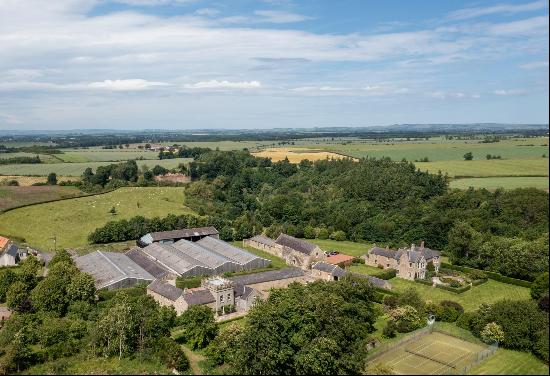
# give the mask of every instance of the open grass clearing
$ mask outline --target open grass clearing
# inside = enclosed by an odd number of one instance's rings
[[[133,159],[158,160],[158,152],[146,150],[122,149],[63,149],[64,153],[57,156],[65,162],[92,162],[115,161],[123,161]]]
[[[541,189],[549,189],[549,177],[489,177],[487,178],[473,178],[457,179],[450,182],[450,188],[467,189],[471,187],[478,189],[483,188],[490,190],[495,190],[499,188],[511,189],[531,187]]]
[[[341,159],[347,157],[343,155],[320,150],[300,148],[270,148],[272,149],[267,149],[257,152],[251,153],[257,157],[271,158],[274,163],[285,159],[286,157],[292,163],[298,163],[303,160],[308,160],[313,161],[327,159]]]
[[[271,267],[277,269],[283,268],[287,267],[285,260],[276,256],[261,250],[256,249],[245,245],[243,245],[242,241],[233,241],[229,243],[237,247],[245,250],[257,256],[267,259],[271,260]]]
[[[11,175],[0,175],[0,187],[4,183],[10,180],[17,180],[20,186],[30,186],[36,183],[47,183],[47,176],[33,176]],[[80,180],[80,176],[57,176],[57,181],[58,183],[71,180],[73,181]]]
[[[0,165],[0,175],[8,175],[47,176],[49,173],[54,172],[58,175],[71,176],[80,176],[86,168],[90,167],[95,171],[97,167],[120,162],[87,162],[83,163],[63,163],[41,164],[26,164]],[[175,158],[177,159],[154,160],[138,160],[136,161],[139,167],[146,165],[150,168],[159,165],[169,169],[175,168],[181,163],[188,163],[193,160],[189,158]]]
[[[0,186],[0,212],[12,208],[30,204],[71,197],[77,197],[83,194],[80,190],[74,187],[64,186]]]
[[[35,205],[13,210],[0,215],[0,235],[11,236],[25,239],[27,243],[46,251],[52,249],[53,245],[52,236],[57,235],[57,246],[65,248],[81,247],[87,245],[87,236],[94,230],[112,220],[128,219],[139,214],[145,217],[164,217],[169,214],[188,214],[193,212],[183,204],[184,200],[183,189],[175,187],[129,187],[120,189],[104,194]],[[116,208],[117,214],[113,215],[109,212],[112,207]]]
[[[549,375],[549,366],[530,353],[499,348],[495,354],[484,362],[472,368],[468,374],[475,375]]]
[[[370,248],[374,245],[370,243],[360,243],[349,241],[337,241],[329,239],[324,240],[320,239],[304,239],[309,242],[317,245],[324,251],[337,251],[344,254],[356,257],[359,257],[366,254]]]

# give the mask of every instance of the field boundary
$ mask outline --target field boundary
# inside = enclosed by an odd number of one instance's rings
[[[4,210],[0,210],[0,215],[16,209],[37,205],[67,200],[93,196],[106,194],[114,191],[118,189],[124,187],[120,187],[118,188],[110,189],[110,190],[98,193],[93,193],[85,194],[78,196],[70,197],[66,197],[39,202],[26,204],[10,208]]]

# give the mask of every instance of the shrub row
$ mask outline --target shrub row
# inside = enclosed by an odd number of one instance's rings
[[[371,275],[374,277],[385,280],[388,280],[393,278],[396,277],[396,273],[397,273],[395,269],[386,269]]]
[[[486,279],[480,279],[472,281],[472,286],[476,286],[486,283],[488,280],[488,278],[484,278]]]
[[[499,273],[487,271],[481,271],[488,276],[488,278],[499,282],[530,288],[532,283],[528,281],[513,278],[504,276]],[[456,270],[464,272],[470,272],[474,271],[478,272],[481,270],[463,266],[454,265],[446,263],[441,263],[441,267],[453,270]]]
[[[414,281],[428,286],[432,286],[433,283],[431,281],[424,279],[415,279]]]
[[[436,287],[444,290],[452,292],[458,294],[462,293],[466,291],[470,290],[471,286],[469,284],[458,288],[447,286],[437,284]]]

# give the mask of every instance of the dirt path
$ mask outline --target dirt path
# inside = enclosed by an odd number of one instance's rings
[[[195,353],[187,347],[185,346],[180,346],[183,350],[189,361],[190,367],[194,375],[203,375],[203,373],[199,365],[199,362],[205,359],[205,357],[201,355]]]

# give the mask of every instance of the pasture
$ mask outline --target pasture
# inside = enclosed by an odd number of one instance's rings
[[[547,158],[538,158],[534,159],[516,159],[488,160],[484,159],[467,161],[461,160],[434,162],[415,162],[416,167],[422,171],[428,171],[432,173],[437,173],[440,171],[447,174],[451,177],[499,177],[522,176],[548,176],[548,171],[549,163]]]
[[[139,159],[154,160],[158,159],[158,152],[145,150],[125,149],[111,149],[92,148],[88,149],[63,149],[63,154],[56,155],[63,161],[72,163],[77,162],[105,162],[110,161],[114,162],[119,161],[124,161],[132,159]]]
[[[0,186],[0,212],[8,209],[25,205],[64,198],[75,197],[82,195],[81,191],[74,187],[64,186]]]
[[[10,180],[17,180],[20,186],[31,186],[36,183],[46,183],[47,179],[46,176],[31,176],[9,175],[0,175],[0,186],[4,184]],[[80,180],[80,177],[70,176],[57,176],[58,183],[60,182],[72,180],[73,181]]]
[[[484,362],[472,368],[468,374],[475,375],[549,375],[549,366],[530,353],[499,348],[495,354]]]
[[[286,157],[292,163],[298,163],[301,161],[306,159],[312,161],[327,159],[341,159],[347,156],[326,151],[302,148],[271,148],[256,152],[251,154],[257,157],[271,158],[274,163],[285,159]]]
[[[478,358],[478,354],[486,348],[478,343],[469,342],[440,332],[434,331],[435,332],[425,334],[404,343],[390,350],[371,360],[372,363],[378,363],[390,366],[395,374],[430,375],[445,374],[455,372],[459,372],[465,366],[471,363]]]
[[[63,163],[41,164],[26,164],[0,165],[0,175],[13,175],[36,176],[46,176],[52,172],[64,176],[80,176],[86,168],[91,167],[94,171],[97,167],[119,162],[85,162],[83,163]],[[175,158],[177,159],[153,160],[138,160],[136,161],[139,167],[146,165],[151,168],[158,164],[168,169],[176,168],[181,162],[186,164],[192,160],[188,158]]]
[[[131,187],[118,189],[109,193],[29,206],[13,210],[0,215],[0,235],[24,238],[28,244],[47,251],[53,249],[53,242],[51,238],[55,235],[57,239],[57,246],[67,248],[83,246],[87,244],[87,237],[92,231],[110,221],[130,218],[137,215],[141,215],[145,217],[163,217],[169,214],[188,214],[193,212],[184,205],[183,189],[174,187]],[[116,210],[116,216],[109,212],[113,206]]]
[[[450,188],[465,189],[472,187],[477,189],[482,188],[490,190],[494,190],[498,188],[510,189],[531,187],[535,188],[548,190],[549,186],[549,177],[488,177],[486,178],[468,178],[452,180],[450,183]]]

